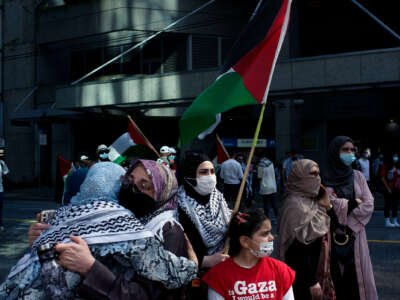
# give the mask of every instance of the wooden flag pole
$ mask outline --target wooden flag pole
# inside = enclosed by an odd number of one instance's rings
[[[247,176],[249,171],[249,169],[258,139],[259,134],[262,122],[266,105],[266,101],[262,106],[261,110],[260,115],[253,140],[252,145],[247,162],[244,174],[242,180],[237,198],[234,207],[233,213],[236,213],[239,209],[241,199],[245,185]]]
[[[232,212],[232,216],[237,212],[238,212],[246,180],[249,170],[250,165],[255,149],[257,143],[260,130],[263,119],[265,109],[266,105],[266,101],[262,106],[257,126],[255,132],[253,140],[252,145],[247,162],[244,174],[241,183],[238,195]],[[229,238],[227,238],[225,245],[224,253],[228,253],[229,249]]]
[[[137,129],[139,133],[143,138],[151,149],[156,153],[157,157],[160,157],[160,154],[158,152],[149,141],[142,132],[130,116],[128,114],[128,118],[131,123],[132,121],[133,126]]]

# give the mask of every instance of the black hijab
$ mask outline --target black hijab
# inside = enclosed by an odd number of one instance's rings
[[[351,166],[347,166],[341,161],[339,151],[342,146],[347,142],[353,143],[352,139],[346,136],[338,136],[333,139],[328,148],[328,166],[326,175],[324,180],[324,184],[329,187],[332,187],[339,198],[344,198],[350,201],[355,201],[354,188],[354,172]]]
[[[180,170],[182,170],[183,180],[183,184],[187,195],[191,197],[196,200],[199,204],[205,205],[209,200],[210,195],[203,195],[205,196],[199,194],[194,190],[192,186],[197,186],[196,176],[197,170],[199,165],[205,161],[210,161],[209,157],[205,154],[201,152],[188,151],[186,152],[181,165]]]

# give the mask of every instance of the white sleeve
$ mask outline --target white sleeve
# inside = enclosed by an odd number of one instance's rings
[[[1,167],[2,175],[5,175],[9,173],[9,170],[5,162],[3,161],[1,161]]]
[[[210,287],[208,287],[208,300],[224,300],[224,297],[220,295],[220,294]]]
[[[292,285],[289,290],[287,292],[283,297],[283,300],[292,300],[296,299],[294,297]]]

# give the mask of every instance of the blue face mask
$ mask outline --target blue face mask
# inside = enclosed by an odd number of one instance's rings
[[[399,159],[398,157],[393,157],[393,162],[396,163],[400,160]]]
[[[104,159],[108,159],[108,153],[101,153],[99,156],[100,158],[106,160]]]
[[[350,166],[356,159],[355,155],[352,153],[341,153],[340,156],[341,161],[347,166]]]

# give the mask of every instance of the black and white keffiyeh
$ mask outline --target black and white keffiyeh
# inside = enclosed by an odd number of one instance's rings
[[[140,222],[144,225],[147,230],[151,231],[158,240],[162,243],[164,243],[163,229],[166,224],[169,223],[172,225],[176,225],[180,227],[183,231],[181,224],[177,220],[177,210],[158,210],[142,218],[140,218]]]
[[[0,285],[0,299],[5,293],[9,299],[13,299],[12,294],[30,287],[40,274],[40,265],[36,250],[38,246],[47,243],[60,243],[71,242],[69,235],[81,236],[91,248],[98,245],[101,249],[99,258],[111,253],[124,255],[129,250],[129,242],[154,236],[152,232],[145,229],[138,219],[128,210],[116,203],[120,185],[120,177],[126,173],[123,168],[111,162],[96,163],[89,171],[86,178],[82,184],[80,193],[73,197],[70,205],[58,209],[53,220],[50,221],[50,228],[42,233],[33,245],[30,251],[22,257],[9,273],[6,286],[16,286],[9,295],[7,290],[3,290],[4,285]]]
[[[220,192],[215,188],[211,193],[209,202],[205,205],[201,205],[194,199],[187,195],[183,186],[181,186],[178,191],[178,205],[188,216],[194,224],[201,236],[205,245],[208,249],[208,254],[210,255],[222,250],[224,247],[224,237],[228,227],[232,212],[229,208],[221,192]]]

